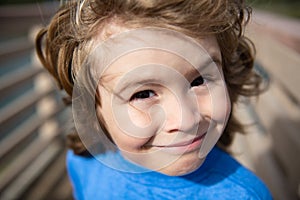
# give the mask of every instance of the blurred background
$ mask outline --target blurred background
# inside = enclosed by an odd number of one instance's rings
[[[59,199],[63,200],[72,199],[72,190],[66,174],[65,165],[65,154],[66,150],[65,137],[69,128],[70,110],[65,108],[61,100],[62,94],[58,91],[54,81],[48,75],[41,66],[35,54],[33,40],[40,27],[45,26],[59,5],[59,1],[27,0],[1,0],[0,5],[0,149],[0,199],[6,200],[13,199]],[[246,126],[249,134],[237,136],[232,147],[233,154],[239,161],[252,170],[266,183],[275,199],[300,200],[300,82],[300,0],[248,0],[249,4],[254,7],[252,19],[246,33],[248,37],[252,39],[257,48],[256,69],[270,84],[269,89],[257,99],[242,99],[235,112]]]

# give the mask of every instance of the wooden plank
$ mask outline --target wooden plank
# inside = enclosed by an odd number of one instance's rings
[[[20,69],[10,74],[6,74],[6,75],[1,77],[0,82],[0,93],[3,93],[7,91],[5,90],[9,90],[16,85],[20,84],[34,78],[36,76],[41,72],[44,70],[40,67],[31,67],[25,66]]]
[[[278,41],[298,52],[300,52],[300,22],[297,18],[286,17],[282,15],[278,15],[274,13],[268,12],[263,12],[258,10],[254,10],[253,15],[252,22],[256,27],[262,31],[260,34],[263,34],[273,38]]]
[[[40,139],[42,138],[37,138],[35,141],[30,144],[28,144],[28,147],[14,159],[13,163],[6,168],[0,172],[0,191],[4,190],[18,175],[21,171],[25,170],[29,165],[42,151],[49,142],[50,141],[44,140]]]
[[[54,199],[63,199],[64,196],[70,196],[70,193],[69,193],[71,186],[69,182],[63,182],[64,185],[60,185],[60,184],[66,176],[65,157],[66,156],[65,151],[60,151],[59,155],[56,158],[50,165],[43,174],[41,174],[38,180],[31,186],[30,191],[23,195],[21,196],[24,200],[28,199],[29,200],[33,199],[37,200]],[[65,194],[61,193],[61,195],[55,194],[55,190],[60,189],[61,186],[68,194]]]
[[[17,178],[13,180],[13,183],[9,185],[10,186],[6,188],[2,194],[2,198],[5,199],[19,199],[22,195],[34,181],[34,180],[38,178],[48,166],[51,162],[53,162],[56,157],[61,150],[61,142],[56,140],[57,141],[55,141],[48,145],[49,144],[43,142],[44,145],[41,152],[38,152],[39,155],[30,163],[29,162],[29,166],[25,168],[22,172]],[[59,174],[59,171],[58,171],[50,175],[53,176]],[[40,189],[41,189],[48,185],[41,185]],[[37,198],[31,198],[34,199],[39,199]],[[50,181],[51,179],[47,180]],[[26,162],[26,160],[23,161]]]
[[[67,173],[65,173],[62,180],[58,183],[57,187],[53,190],[51,197],[46,198],[49,200],[55,199],[66,200],[73,200],[73,192],[71,184],[68,176]]]
[[[42,97],[49,95],[49,94],[54,92],[54,88],[40,92],[37,92],[33,90],[23,95],[17,99],[13,101],[9,104],[0,110],[0,124],[1,126],[7,121],[11,119],[19,113],[38,102]]]
[[[268,72],[278,83],[282,85],[284,89],[288,91],[291,96],[296,99],[300,103],[300,81],[299,77],[300,71],[300,54],[296,52],[279,42],[273,39],[266,35],[264,35],[258,30],[254,28],[254,30],[249,31],[248,35],[253,41],[256,47],[257,51],[257,60]]]
[[[253,40],[257,51],[257,60],[259,64],[265,68],[271,78],[270,90],[260,96],[258,100],[255,104],[255,110],[259,117],[259,121],[263,124],[266,133],[269,137],[271,143],[270,150],[255,159],[256,163],[256,168],[259,172],[267,181],[269,187],[273,193],[275,199],[296,199],[300,197],[300,162],[299,158],[300,150],[300,139],[299,135],[300,123],[300,79],[298,78],[300,73],[300,60],[299,47],[294,48],[300,37],[299,32],[292,31],[294,38],[279,38],[278,36],[282,36],[289,31],[284,28],[291,24],[290,20],[285,23],[280,23],[276,20],[269,20],[262,23],[261,19],[256,18],[252,23],[250,28],[247,33],[248,37]],[[267,29],[271,22],[277,25],[272,27],[273,30]],[[294,41],[294,45],[288,45],[287,40]],[[287,29],[299,29],[298,24],[297,27],[290,27]],[[254,146],[260,146],[260,144],[253,143]]]
[[[272,153],[272,141],[270,135],[265,130],[265,129],[260,122],[260,117],[256,115],[254,108],[249,101],[248,103],[239,106],[236,113],[240,121],[246,124],[246,130],[247,134],[242,138],[244,139],[243,143],[246,143],[241,152],[247,156],[246,161],[247,159],[246,165],[247,167],[247,161],[251,163],[250,167],[267,185],[270,189],[275,199],[294,199],[296,195],[292,193],[290,188],[287,184],[287,177],[285,177],[278,165],[274,159]],[[240,160],[243,161],[243,159]]]
[[[284,93],[279,90],[275,83],[273,83],[270,88],[268,92],[264,93],[259,99],[256,105],[256,111],[260,117],[261,121],[268,130],[269,132],[277,123],[281,124],[280,129],[283,129],[285,138],[289,138],[293,141],[293,145],[299,148],[298,152],[300,153],[300,138],[298,133],[299,127],[300,129],[300,124],[296,122],[296,123],[292,122],[299,120],[300,115],[300,111],[297,105],[293,105],[293,103],[288,101],[288,97]],[[269,133],[272,134],[272,132]]]
[[[300,150],[300,139],[299,135],[300,123],[300,111],[298,105],[291,102],[287,96],[280,88],[275,82],[271,86],[269,91],[261,96],[259,101],[256,106],[257,113],[260,115],[262,123],[264,124],[271,137],[273,146],[272,150],[276,157],[277,165],[281,170],[284,175],[287,179],[286,185],[289,185],[292,194],[296,194],[300,183],[300,162],[299,158]]]
[[[44,2],[38,2],[30,4],[28,4],[4,5],[0,7],[0,17],[5,18],[24,18],[28,17],[30,18],[35,17],[40,18],[52,16],[56,11],[60,5],[59,2],[54,1],[46,2],[48,1]]]
[[[58,105],[58,106],[50,115],[43,118],[37,115],[34,115],[31,117],[24,123],[20,126],[16,128],[13,132],[9,134],[9,136],[4,139],[0,142],[0,159],[2,158],[21,142],[27,138],[28,137],[36,130],[42,126],[43,122],[47,119],[51,118],[58,114],[59,112],[63,111],[64,107],[63,105]]]
[[[1,42],[0,47],[0,58],[3,57],[15,54],[15,53],[23,51],[28,51],[31,49],[33,49],[33,43],[29,41],[27,37],[22,37],[18,38],[4,42]]]

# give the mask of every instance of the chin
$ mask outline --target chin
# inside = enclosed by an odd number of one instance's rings
[[[203,163],[205,159],[206,158],[199,158],[197,152],[197,156],[196,159],[194,155],[184,155],[173,163],[164,168],[162,168],[161,170],[157,170],[161,173],[170,176],[181,176],[189,174],[197,170]]]

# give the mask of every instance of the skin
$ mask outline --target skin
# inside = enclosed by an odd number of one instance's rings
[[[227,92],[223,82],[221,54],[217,41],[214,37],[207,37],[196,41],[207,51],[208,55],[200,57],[197,61],[197,69],[181,57],[165,50],[153,49],[143,49],[126,54],[117,59],[103,72],[101,82],[98,87],[102,106],[97,107],[97,114],[102,116],[112,140],[126,159],[139,165],[168,175],[175,176],[185,175],[199,168],[204,161],[207,154],[216,143],[225,125],[230,113],[230,105]],[[215,72],[221,73],[218,77]]]

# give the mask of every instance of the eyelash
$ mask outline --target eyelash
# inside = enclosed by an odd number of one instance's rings
[[[202,85],[206,83],[206,80],[201,76],[198,77],[191,82],[191,87],[196,87]]]
[[[142,90],[144,91],[140,91],[136,93],[131,96],[130,101],[139,100],[145,100],[153,97],[157,94],[152,90]],[[206,80],[201,76],[198,77],[191,82],[191,87],[195,87],[205,84]]]
[[[141,100],[148,99],[156,95],[154,91],[152,90],[144,90],[139,92],[138,92],[133,95],[130,99],[130,101],[137,100]]]

